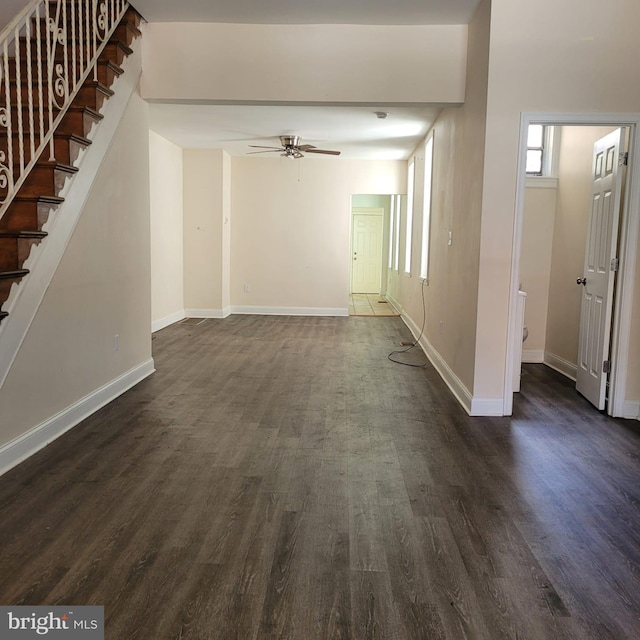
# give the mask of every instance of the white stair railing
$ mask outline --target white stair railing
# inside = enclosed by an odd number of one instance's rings
[[[33,167],[49,145],[49,159],[54,160],[54,132],[81,86],[92,70],[97,81],[97,59],[130,5],[126,0],[32,0],[25,8],[0,34],[0,219]]]

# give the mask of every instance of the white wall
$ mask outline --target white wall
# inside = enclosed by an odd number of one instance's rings
[[[365,102],[388,104],[405,102],[428,103],[461,103],[464,99],[465,65],[467,28],[463,25],[429,26],[297,25],[264,25],[196,23],[150,23],[145,27],[141,92],[144,98],[158,100],[210,100],[304,102]]]
[[[525,321],[528,331],[528,337],[523,346],[523,362],[543,362],[546,342],[547,318],[551,272],[551,262],[556,210],[556,188],[527,187],[525,195],[525,203],[520,264],[520,285],[527,294],[525,309]]]
[[[480,5],[469,27],[468,71],[465,104],[459,108],[445,109],[433,127],[434,143],[431,224],[431,250],[429,285],[424,289],[425,313],[424,346],[438,365],[443,375],[470,411],[474,377],[474,357],[476,338],[476,320],[479,248],[484,150],[484,126],[486,110],[487,72],[488,67],[490,2],[485,0]],[[423,315],[422,285],[419,279],[420,243],[424,194],[424,152],[422,144],[416,151],[416,185],[414,202],[413,263],[411,277],[393,271],[389,273],[389,291],[401,305],[405,314],[416,328],[420,329]],[[452,235],[452,244],[448,245],[449,231]],[[400,263],[404,264],[402,252]]]
[[[0,393],[0,446],[16,439],[134,369],[149,364],[151,357],[150,326],[151,322],[150,267],[148,120],[146,103],[134,94],[129,104],[66,251]],[[119,350],[114,349],[114,335],[119,335]]]
[[[368,161],[306,158],[297,162],[282,158],[268,159],[232,157],[231,197],[233,216],[231,239],[231,304],[235,311],[269,311],[327,313],[347,313],[349,291],[351,195],[364,193],[393,194],[403,190],[406,177],[406,163],[398,161]],[[244,284],[251,286],[249,293],[244,290]]]
[[[228,154],[222,150],[210,149],[189,149],[184,151],[184,299],[187,315],[217,317],[228,314],[229,298],[228,288],[229,274],[229,239],[230,215],[229,182],[230,163]]]
[[[485,161],[483,188],[479,296],[474,382],[474,395],[489,401],[503,397],[506,363],[507,335],[512,247],[515,205],[517,162],[521,112],[596,113],[637,112],[640,104],[640,65],[626,63],[640,59],[640,42],[636,28],[640,21],[640,3],[624,0],[610,0],[604,12],[602,3],[595,0],[568,0],[562,3],[546,0],[533,3],[522,0],[492,0],[492,9]],[[640,370],[632,357],[630,363],[634,371],[630,371],[627,397],[640,398]],[[640,317],[636,314],[633,321],[635,327],[640,327]]]
[[[151,252],[152,320],[153,330],[158,330],[184,317],[183,220],[183,156],[182,149],[150,130],[149,139],[150,209],[151,213]]]

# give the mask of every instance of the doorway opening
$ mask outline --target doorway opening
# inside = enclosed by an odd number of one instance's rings
[[[604,409],[606,392],[606,412],[615,417],[633,417],[636,410],[625,402],[625,397],[638,236],[639,168],[631,159],[637,155],[637,128],[640,118],[619,119],[609,116],[564,116],[525,114],[521,120],[521,142],[513,258],[507,373],[505,384],[505,415],[511,415],[514,390],[518,389],[521,362],[541,362],[578,381],[578,390],[598,408]],[[527,132],[533,123],[553,128],[555,141],[553,151],[558,160],[549,176],[526,176],[527,156]],[[600,193],[592,189],[598,167],[613,175],[619,169],[620,201],[616,204],[610,196],[616,192],[605,189]],[[618,129],[622,132],[620,148],[609,152],[606,146],[599,162],[594,156],[594,144]],[[579,377],[587,370],[595,385],[593,373],[599,373],[603,392],[586,390]],[[592,291],[598,269],[612,288],[603,296]],[[591,315],[591,334],[586,333],[590,308],[608,306],[609,318]],[[522,313],[522,289],[526,292],[525,321],[528,337],[523,345]],[[585,367],[587,346],[596,354],[597,340],[602,340],[599,354]],[[595,252],[601,264],[595,271],[590,267]],[[604,204],[604,214],[599,217],[593,211]],[[611,230],[607,237],[607,223]]]

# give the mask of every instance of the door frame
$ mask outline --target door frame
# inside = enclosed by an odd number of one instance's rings
[[[352,205],[350,217],[350,259],[349,282],[349,293],[352,294],[353,282],[353,261],[354,241],[353,224],[355,215],[376,215],[382,217],[382,232],[381,255],[380,294],[386,293],[385,270],[385,252],[387,228],[386,217],[386,211],[384,207],[355,207]]]
[[[620,218],[620,242],[619,249],[620,267],[617,278],[611,343],[612,365],[610,376],[610,392],[607,412],[613,417],[637,417],[637,408],[627,406],[625,395],[629,357],[629,349],[635,277],[635,266],[638,254],[638,235],[640,228],[640,113],[629,114],[543,113],[523,112],[520,119],[520,132],[516,182],[516,197],[512,248],[511,275],[503,404],[503,415],[511,415],[513,408],[513,375],[515,351],[522,338],[522,331],[517,325],[517,303],[520,278],[520,264],[526,179],[526,156],[527,134],[529,124],[543,124],[549,126],[600,126],[625,127],[629,129],[629,155],[625,191],[622,197],[622,208]]]

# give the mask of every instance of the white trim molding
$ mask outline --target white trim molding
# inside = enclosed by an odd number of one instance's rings
[[[226,307],[222,309],[211,309],[197,308],[185,309],[183,317],[192,318],[203,318],[222,319],[228,317],[232,312],[230,307]]]
[[[640,401],[625,401],[623,409],[623,418],[640,420]]]
[[[185,310],[180,310],[152,322],[152,334],[175,323],[186,318]]]
[[[473,417],[478,417],[482,416],[487,417],[499,417],[503,416],[503,407],[504,401],[502,397],[490,398],[484,398],[474,397],[472,400],[469,415]]]
[[[538,349],[523,349],[521,363],[544,363],[545,354],[544,350]]]
[[[254,315],[271,315],[294,316],[349,316],[348,307],[340,308],[302,307],[266,307],[254,305],[249,305],[245,306],[231,306],[231,314]]]
[[[389,293],[388,292],[384,295],[387,300],[395,309],[400,315],[403,315],[404,313],[402,305]]]
[[[558,178],[543,176],[527,176],[525,183],[526,188],[551,189],[557,189],[558,185]]]
[[[545,351],[544,354],[544,364],[574,381],[576,380],[577,372],[577,365],[551,352]]]
[[[155,371],[153,359],[149,359],[116,378],[82,398],[54,416],[15,439],[0,447],[0,476],[43,448],[104,406],[136,385]]]
[[[419,343],[423,351],[428,359],[454,396],[469,415],[472,415],[472,405],[473,399],[471,394],[464,384],[456,375],[439,353],[423,335],[419,339]],[[420,329],[412,319],[407,314],[402,314],[401,318],[407,326],[416,340],[420,335]]]

